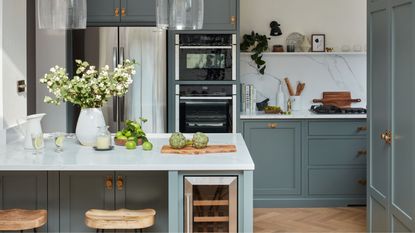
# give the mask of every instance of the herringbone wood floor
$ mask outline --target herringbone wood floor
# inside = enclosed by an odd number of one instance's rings
[[[280,208],[276,209],[266,208],[258,208],[254,210],[254,232],[261,233],[288,232],[341,232],[345,233],[358,232],[366,232],[366,208]]]

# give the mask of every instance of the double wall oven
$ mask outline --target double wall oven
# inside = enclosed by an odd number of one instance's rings
[[[177,34],[175,38],[175,106],[175,130],[180,132],[187,133],[201,132],[208,133],[232,133],[236,132],[236,84],[231,82],[236,80],[236,34]]]

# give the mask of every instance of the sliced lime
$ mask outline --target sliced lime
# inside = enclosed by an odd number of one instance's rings
[[[55,138],[55,145],[59,147],[63,147],[63,143],[65,138],[64,135],[60,135],[56,137]]]
[[[36,136],[35,136],[33,145],[36,150],[38,150],[42,148],[43,148],[43,136],[44,135],[40,134]]]

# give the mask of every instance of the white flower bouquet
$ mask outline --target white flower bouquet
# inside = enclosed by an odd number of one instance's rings
[[[128,92],[128,88],[133,81],[132,77],[135,73],[135,61],[125,60],[122,65],[118,65],[114,70],[110,70],[108,65],[101,68],[101,70],[97,70],[95,66],[91,66],[87,61],[76,60],[77,67],[76,74],[72,79],[69,78],[65,68],[57,66],[51,68],[49,73],[45,74],[43,78],[39,80],[42,84],[46,84],[49,91],[55,97],[45,96],[44,102],[58,105],[63,102],[69,102],[79,106],[84,109],[87,108],[101,108],[111,97],[116,96],[122,97]]]

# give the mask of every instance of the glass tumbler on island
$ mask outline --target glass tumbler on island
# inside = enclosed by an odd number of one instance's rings
[[[59,153],[62,152],[63,152],[63,145],[65,137],[65,134],[63,133],[57,132],[59,133],[55,133],[54,136],[55,150],[55,151]]]
[[[32,141],[32,145],[34,149],[33,154],[35,155],[39,154],[44,147],[44,144],[43,133],[39,133],[41,134],[32,134],[31,137]]]

